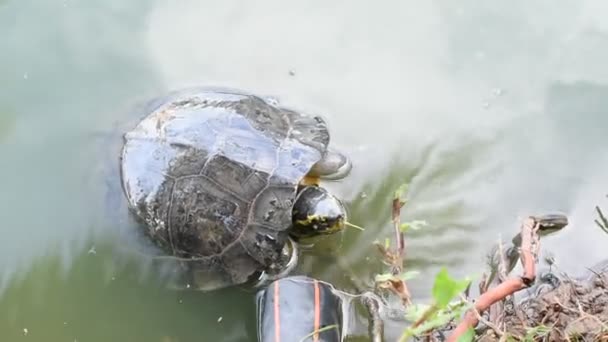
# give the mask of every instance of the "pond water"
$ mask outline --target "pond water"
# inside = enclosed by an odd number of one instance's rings
[[[348,203],[351,221],[366,228],[364,232],[349,230],[322,243],[302,259],[299,271],[351,290],[350,278],[367,285],[381,268],[373,241],[392,237],[389,209],[393,191],[404,182],[410,183],[409,202],[403,210],[403,219],[428,221],[428,227],[407,236],[407,265],[421,274],[409,283],[416,299],[427,300],[434,275],[443,264],[454,276],[480,276],[485,253],[499,237],[509,238],[525,215],[553,211],[568,213],[572,224],[564,231],[543,241],[543,248],[555,256],[559,268],[576,273],[603,258],[608,237],[593,225],[595,204],[608,206],[608,151],[605,146],[608,123],[608,44],[607,3],[600,1],[567,0],[558,6],[549,1],[477,2],[388,1],[379,6],[370,2],[200,1],[159,1],[0,0],[0,181],[0,339],[4,341],[255,341],[255,309],[252,292],[236,288],[206,294],[169,290],[141,264],[121,258],[116,246],[124,246],[106,208],[104,188],[108,181],[97,172],[104,164],[103,137],[135,102],[169,90],[191,85],[229,86],[276,97],[284,104],[325,116],[331,126],[332,144],[349,154],[355,167],[348,179],[326,185]],[[388,340],[399,334],[398,325],[388,325]]]

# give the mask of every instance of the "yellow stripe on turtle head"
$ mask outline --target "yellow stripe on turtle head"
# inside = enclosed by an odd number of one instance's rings
[[[337,220],[331,225],[318,229],[322,227],[315,228],[314,225],[317,224],[321,226],[325,226],[328,221],[327,217],[322,216],[318,215],[309,215],[304,219],[295,221],[295,224],[302,227],[306,227],[310,230],[309,234],[313,235],[320,234],[318,235],[327,234],[332,234],[342,230],[344,227],[344,220],[341,218]]]

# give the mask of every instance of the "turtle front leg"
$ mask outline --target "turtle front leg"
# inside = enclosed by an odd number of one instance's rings
[[[343,154],[336,151],[328,150],[323,158],[314,164],[307,176],[309,178],[336,179],[340,179],[346,177],[350,172],[352,168],[352,164],[349,158],[348,158]]]

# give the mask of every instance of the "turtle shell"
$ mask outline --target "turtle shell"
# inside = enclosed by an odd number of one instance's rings
[[[304,115],[257,96],[237,91],[195,88],[179,91],[156,101],[157,106],[133,129],[124,135],[121,164],[122,186],[130,207],[137,217],[145,224],[148,236],[167,253],[186,261],[197,286],[204,288],[215,288],[244,283],[255,273],[269,268],[279,261],[291,223],[291,211],[299,182],[325,153],[329,140],[326,124],[322,118]]]

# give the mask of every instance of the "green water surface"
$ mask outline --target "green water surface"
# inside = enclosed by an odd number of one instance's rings
[[[326,185],[347,202],[351,221],[366,228],[364,232],[348,230],[317,245],[302,256],[298,272],[324,279],[345,290],[370,285],[375,273],[383,271],[371,242],[391,237],[390,206],[393,191],[403,182],[411,183],[409,201],[403,212],[404,219],[427,220],[428,227],[407,237],[407,266],[422,273],[409,284],[416,299],[428,299],[432,277],[443,264],[456,276],[480,276],[486,250],[500,237],[509,238],[524,215],[556,210],[569,214],[571,226],[542,245],[565,270],[579,271],[604,257],[602,250],[608,240],[593,224],[595,204],[606,204],[608,157],[606,143],[608,120],[608,26],[605,21],[608,5],[597,1],[542,1],[488,2],[390,1],[381,3],[337,1],[165,1],[1,0],[0,13],[0,341],[158,341],[255,341],[255,293],[243,287],[209,293],[177,291],[164,286],[163,277],[119,251],[130,248],[107,206],[112,200],[103,189],[116,180],[100,174],[107,161],[104,138],[138,101],[169,90],[193,84],[228,86],[275,96],[288,105],[325,116],[332,127],[332,144],[352,157],[354,168],[348,179]],[[365,319],[353,315],[350,329],[355,334],[366,332]],[[389,341],[400,334],[399,321],[386,323]]]

